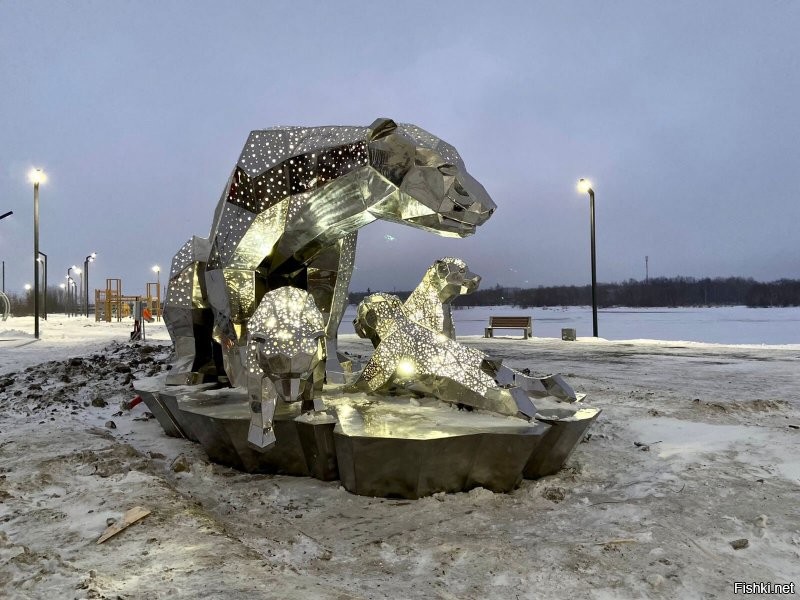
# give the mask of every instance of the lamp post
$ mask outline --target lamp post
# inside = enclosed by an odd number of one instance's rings
[[[2,287],[0,291],[5,292],[5,261],[2,261]],[[0,215],[0,220],[1,220],[13,214],[13,211],[7,211],[7,212]]]
[[[69,307],[69,315],[70,317],[76,314],[75,285],[75,280],[72,278],[70,276],[67,282],[68,287]]]
[[[47,254],[39,251],[39,256],[38,260],[42,262],[44,270],[43,283],[43,316],[44,320],[47,320],[48,313],[47,304],[48,272],[48,259]]]
[[[85,307],[85,315],[88,319],[89,313],[89,263],[94,261],[96,257],[96,252],[92,252],[91,254],[85,257],[84,266],[84,285]]]
[[[598,338],[597,301],[596,264],[595,224],[595,196],[589,180],[581,178],[578,184],[578,190],[584,193],[588,192],[590,200],[591,260],[592,294],[593,316],[593,336]]]
[[[82,299],[81,299],[83,288],[83,272],[80,268],[73,264],[72,268],[75,272],[80,278],[80,285],[77,281],[75,284],[76,285],[75,290],[76,308],[75,312],[76,316],[83,313],[82,304]]]
[[[37,340],[39,337],[39,263],[38,259],[39,253],[39,184],[45,180],[44,172],[40,169],[33,169],[29,174],[29,178],[34,186],[34,246],[33,250],[34,262],[34,335]]]
[[[72,309],[71,311],[72,297],[72,284],[73,280],[71,276],[72,267],[68,267],[66,278],[67,280],[67,315],[71,317]]]
[[[160,279],[160,268],[157,264],[151,268],[157,275],[157,318],[160,322],[161,318],[161,305],[160,298],[161,294]]]

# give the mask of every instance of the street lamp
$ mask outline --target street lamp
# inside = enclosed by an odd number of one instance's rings
[[[591,260],[592,294],[593,316],[593,336],[598,338],[597,301],[596,264],[595,233],[595,196],[589,180],[581,178],[578,183],[578,190],[583,193],[588,193],[590,200]]]
[[[44,270],[43,285],[43,317],[46,321],[47,319],[48,312],[47,307],[47,300],[48,278],[48,259],[47,254],[39,251],[39,256],[38,261],[42,262]]]
[[[83,313],[82,306],[81,297],[83,290],[83,272],[80,268],[73,264],[72,268],[75,272],[80,278],[80,285],[76,282],[75,294],[76,304],[76,311],[75,309],[76,316]]]
[[[160,280],[160,268],[157,264],[151,268],[157,275],[157,318],[160,322],[161,318],[161,306],[160,297],[161,293]]]
[[[85,306],[85,315],[88,319],[89,313],[89,263],[94,261],[96,257],[96,252],[92,252],[91,254],[85,257],[84,266],[85,277],[84,280],[84,294],[86,299]]]
[[[2,261],[2,288],[0,290],[3,294],[5,291],[5,261]],[[0,220],[12,215],[14,211],[8,211],[0,216]]]
[[[71,276],[71,272],[74,267],[69,267],[67,271],[66,280],[67,278],[67,315],[71,317],[72,309],[72,282],[74,281]]]
[[[39,185],[46,180],[44,172],[40,169],[34,169],[29,172],[29,180],[34,184],[34,246],[33,250],[34,264],[34,335],[37,340],[39,337],[39,264],[38,260],[39,254]]]

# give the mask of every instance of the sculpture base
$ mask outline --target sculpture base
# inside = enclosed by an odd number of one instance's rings
[[[247,392],[236,388],[212,389],[213,383],[194,386],[166,386],[164,376],[135,381],[135,387],[168,435],[184,437],[200,443],[212,461],[247,472],[310,476],[326,481],[340,479],[346,490],[361,495],[414,499],[439,492],[461,492],[480,486],[495,492],[510,492],[524,478],[535,478],[559,471],[599,413],[599,409],[543,400],[538,419],[531,422],[477,411],[463,411],[434,399],[377,398],[363,394],[342,394],[335,386],[321,395],[326,412],[299,415],[300,403],[278,407],[273,422],[277,443],[263,453],[247,443],[250,414]]]
[[[334,432],[341,484],[349,491],[360,495],[409,498],[413,499],[439,492],[460,492],[480,486],[498,493],[511,491],[520,483],[526,463],[539,446],[551,426],[539,422],[458,410],[442,402],[384,398],[377,402],[372,398],[363,395],[359,397],[325,398],[326,404],[336,410],[339,422]]]

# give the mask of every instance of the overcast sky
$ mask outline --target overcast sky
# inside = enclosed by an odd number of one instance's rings
[[[605,282],[645,277],[645,255],[650,256],[650,276],[747,276],[762,280],[800,277],[800,2],[792,0],[713,1],[390,2],[0,1],[0,214],[12,209],[15,215],[0,221],[0,258],[6,262],[6,290],[16,291],[32,280],[32,187],[25,177],[31,166],[42,166],[50,178],[41,189],[41,249],[49,255],[51,285],[93,250],[99,254],[91,269],[91,288],[103,287],[106,277],[122,278],[126,294],[142,294],[155,263],[167,271],[174,252],[192,234],[207,235],[216,204],[250,130],[277,125],[367,125],[380,116],[417,124],[457,146],[471,174],[484,184],[499,209],[471,238],[453,241],[398,225],[374,223],[361,231],[353,289],[410,289],[438,256],[459,255],[484,279],[484,285],[587,284],[590,280],[588,198],[574,188],[578,177],[590,177],[596,190],[598,279]]]

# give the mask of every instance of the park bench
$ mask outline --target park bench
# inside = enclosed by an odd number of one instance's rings
[[[485,333],[484,337],[493,337],[493,329],[522,329],[524,334],[524,339],[528,339],[528,337],[532,337],[532,317],[528,316],[506,317],[508,316],[490,316],[489,326],[485,328]]]

